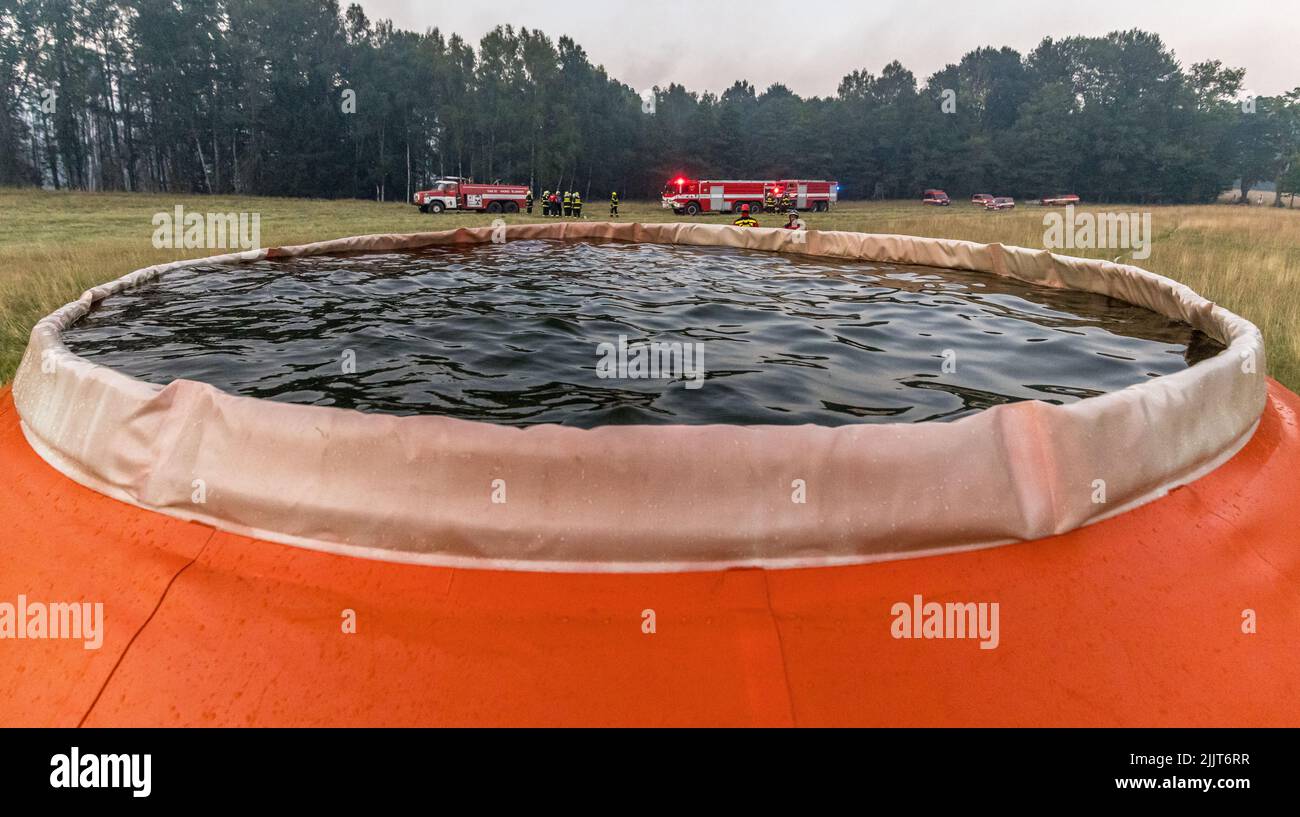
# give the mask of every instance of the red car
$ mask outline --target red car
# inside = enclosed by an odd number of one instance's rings
[[[983,193],[976,193],[971,198],[971,203],[978,206],[984,206],[995,198],[991,194]]]
[[[984,204],[986,210],[1003,210],[1014,209],[1015,205],[1014,199],[1010,197],[996,197]]]
[[[950,206],[950,201],[949,197],[943,190],[935,189],[928,189],[924,191],[922,202],[924,204],[939,206]]]
[[[1072,194],[1061,194],[1056,196],[1043,197],[1040,201],[1041,206],[1060,206],[1080,203],[1080,199],[1078,195]]]

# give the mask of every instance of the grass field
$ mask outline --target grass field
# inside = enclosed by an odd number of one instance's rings
[[[157,250],[151,245],[153,214],[180,205],[197,212],[260,212],[262,245],[286,245],[358,234],[408,232],[490,224],[492,217],[484,214],[425,215],[403,203],[131,194],[96,194],[0,189],[0,383],[11,379],[35,321],[93,286],[138,268],[170,260],[222,252]],[[1300,388],[1300,210],[1222,205],[1152,207],[1152,254],[1138,265],[1180,281],[1262,327],[1268,346],[1270,373],[1294,391]],[[949,208],[926,208],[916,202],[848,202],[829,213],[805,215],[810,228],[906,234],[1042,247],[1044,210],[1033,205],[1009,212],[988,213],[960,201]],[[666,221],[680,218],[652,203],[624,202],[621,221]],[[596,200],[587,205],[587,219],[604,219],[608,205]],[[1120,250],[1076,252],[1088,257],[1115,258]],[[505,217],[515,223],[542,219],[520,215]],[[699,220],[727,224],[731,217],[713,216]],[[1139,208],[1110,205],[1096,210],[1127,211]],[[776,227],[783,219],[772,216],[761,220]]]

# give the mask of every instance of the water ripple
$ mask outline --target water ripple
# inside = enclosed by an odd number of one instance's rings
[[[608,243],[521,241],[498,245],[279,260],[181,270],[106,300],[65,335],[73,352],[159,385],[176,378],[201,380],[233,393],[269,399],[398,414],[432,413],[511,425],[562,423],[583,427],[636,423],[839,424],[952,420],[995,405],[1032,399],[1064,404],[1169,373],[1222,351],[1221,346],[1188,326],[1105,296],[1040,287],[976,273],[706,248]],[[706,374],[700,389],[677,379],[602,379],[597,374],[597,345],[628,340],[701,343]]]

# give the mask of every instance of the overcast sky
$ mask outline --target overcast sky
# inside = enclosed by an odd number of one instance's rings
[[[921,80],[976,47],[1008,45],[1026,54],[1045,36],[1092,35],[1136,27],[1158,32],[1184,65],[1211,58],[1247,68],[1246,88],[1256,94],[1276,94],[1300,85],[1300,0],[1086,0],[1072,3],[1020,0],[736,0],[727,3],[706,0],[452,0],[360,0],[371,20],[389,18],[399,27],[419,31],[436,27],[474,42],[500,23],[539,28],[553,39],[570,34],[587,52],[591,61],[638,90],[675,81],[693,90],[721,91],[742,77],[762,89],[779,80],[801,95],[833,95],[843,74],[864,67],[877,74],[889,60],[898,59]]]

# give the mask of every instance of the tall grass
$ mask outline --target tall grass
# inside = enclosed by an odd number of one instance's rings
[[[0,383],[12,378],[33,323],[88,288],[138,268],[175,259],[221,252],[153,249],[151,216],[179,205],[197,212],[260,212],[261,240],[268,247],[360,234],[417,231],[489,224],[491,216],[476,214],[425,215],[402,203],[132,194],[96,194],[0,189]],[[1154,207],[1152,257],[1136,264],[1185,283],[1208,298],[1252,320],[1263,330],[1268,347],[1270,373],[1294,391],[1300,386],[1300,210],[1222,205]],[[1011,212],[987,212],[960,202],[948,208],[926,208],[915,202],[844,203],[831,213],[806,215],[810,228],[895,233],[1042,247],[1043,209],[1030,205]],[[652,203],[623,203],[621,220],[664,221],[679,218]],[[607,205],[595,200],[587,204],[588,219],[604,219]],[[1073,251],[1086,257],[1113,258],[1123,253],[1118,250]],[[512,223],[539,219],[521,215],[505,217]],[[700,221],[729,222],[729,216],[707,216]],[[1137,210],[1111,205],[1094,210]],[[763,220],[775,224],[784,219],[772,216]]]

